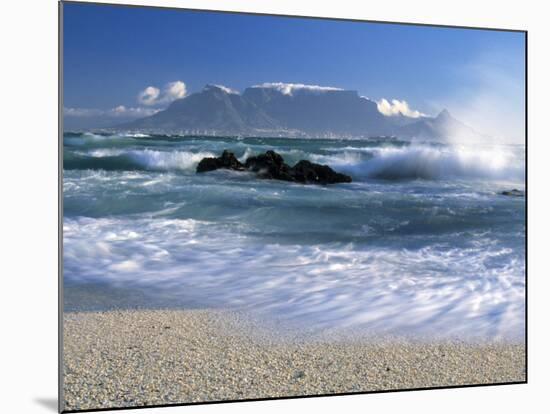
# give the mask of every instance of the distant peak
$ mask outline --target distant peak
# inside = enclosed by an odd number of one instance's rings
[[[438,119],[442,119],[451,118],[451,116],[448,110],[447,109],[443,109],[437,116]]]
[[[213,84],[207,84],[203,89],[203,91],[216,90],[222,91],[223,92],[227,94],[239,94],[239,92],[223,85]]]

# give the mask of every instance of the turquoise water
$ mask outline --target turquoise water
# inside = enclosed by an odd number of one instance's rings
[[[500,191],[513,188],[524,189],[524,146],[466,146],[402,141],[388,138],[357,140],[150,136],[70,134],[64,136],[64,261],[65,305],[67,310],[107,309],[123,307],[219,307],[239,309],[292,326],[323,330],[350,328],[367,332],[450,336],[522,337],[524,326],[525,199],[499,195]],[[273,148],[291,165],[302,158],[321,163],[352,176],[353,183],[327,186],[305,185],[258,179],[250,173],[223,171],[195,174],[196,165],[203,157],[220,155],[227,148],[241,159]]]

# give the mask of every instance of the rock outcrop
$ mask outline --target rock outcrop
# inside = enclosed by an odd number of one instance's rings
[[[500,194],[505,196],[518,197],[523,197],[525,196],[525,192],[517,189],[514,189],[510,190],[506,190],[501,192]]]
[[[352,181],[351,176],[336,172],[326,165],[317,164],[306,160],[301,160],[292,168],[293,174],[296,181],[306,183],[330,184],[333,183],[348,183]]]
[[[244,165],[235,157],[233,153],[226,150],[224,150],[221,156],[216,158],[210,157],[203,158],[199,163],[196,170],[197,173],[206,172],[215,170],[220,169],[228,169],[240,171],[246,170],[245,169]]]
[[[285,163],[281,155],[271,150],[257,156],[249,157],[245,163],[245,167],[249,170],[257,173],[260,178],[281,180],[288,181],[296,181],[293,176],[291,167]]]
[[[322,185],[340,183],[348,183],[352,181],[351,176],[336,172],[328,166],[314,163],[306,160],[302,160],[292,167],[285,163],[283,157],[274,151],[270,150],[265,153],[250,157],[245,161],[244,166],[229,150],[224,150],[221,156],[216,158],[208,157],[201,160],[197,167],[197,173],[207,172],[219,169],[227,169],[241,171],[247,170],[256,173],[259,178],[266,179],[273,179],[292,182],[297,182],[305,184],[320,184]]]

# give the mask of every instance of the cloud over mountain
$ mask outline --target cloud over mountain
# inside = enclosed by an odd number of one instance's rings
[[[268,83],[270,82],[252,86],[251,88],[263,88],[274,89],[280,92],[285,95],[293,95],[294,92],[299,91],[317,92],[334,91],[340,91],[344,89],[334,87],[314,85],[298,84],[290,83],[276,82]]]
[[[380,112],[385,115],[388,116],[402,115],[411,118],[417,118],[427,116],[417,110],[412,110],[409,105],[405,100],[401,100],[394,99],[390,102],[383,98],[377,102],[377,107]]]
[[[180,99],[186,96],[187,92],[187,88],[185,83],[179,80],[178,81],[170,82],[165,85],[162,90],[154,86],[149,86],[138,93],[138,102],[147,106],[153,106],[167,104],[177,99]]]
[[[395,136],[405,138],[442,139],[458,131],[463,135],[475,135],[474,131],[457,121],[445,110],[435,119],[409,107],[406,101],[383,99],[377,102],[361,96],[356,91],[327,86],[275,82],[256,85],[247,88],[241,93],[222,85],[208,84],[200,91],[173,101],[167,108],[152,115],[118,126],[125,129],[159,131],[192,134],[305,137],[350,137]]]
[[[231,88],[227,87],[223,85],[215,84],[207,84],[204,89],[215,88],[221,89],[224,92],[230,94],[237,94],[238,96],[239,92],[238,91]]]
[[[122,105],[106,110],[79,108],[64,108],[65,126],[89,127],[155,131],[171,133],[257,136],[313,137],[356,137],[395,136],[403,138],[440,139],[450,139],[454,137],[478,139],[481,135],[454,118],[445,109],[436,117],[431,117],[411,108],[406,101],[396,99],[375,101],[360,95],[354,90],[347,90],[337,87],[276,82],[259,84],[246,88],[242,93],[223,85],[207,84],[201,91],[187,95],[186,84],[180,81],[167,83],[162,90],[151,85],[140,92],[138,99],[143,106],[129,107]],[[163,104],[168,106],[161,110]]]

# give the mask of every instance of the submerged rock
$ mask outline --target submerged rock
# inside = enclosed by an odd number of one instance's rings
[[[233,153],[226,150],[224,150],[221,156],[216,158],[211,157],[207,157],[202,159],[197,166],[196,173],[211,171],[218,169],[228,169],[232,170],[243,171],[245,168],[241,162],[237,159]]]
[[[501,192],[500,194],[506,196],[519,197],[523,197],[525,196],[525,192],[517,189],[514,189],[510,190],[506,190]]]
[[[241,171],[248,170],[257,173],[258,178],[269,179],[274,179],[292,182],[321,184],[348,183],[352,181],[351,176],[336,172],[328,166],[314,163],[306,160],[301,160],[293,168],[285,163],[283,157],[274,151],[270,150],[265,153],[250,157],[245,161],[244,165],[237,160],[233,153],[224,150],[222,156],[217,158],[208,157],[201,160],[197,167],[197,173],[212,171],[218,169],[228,169]]]

